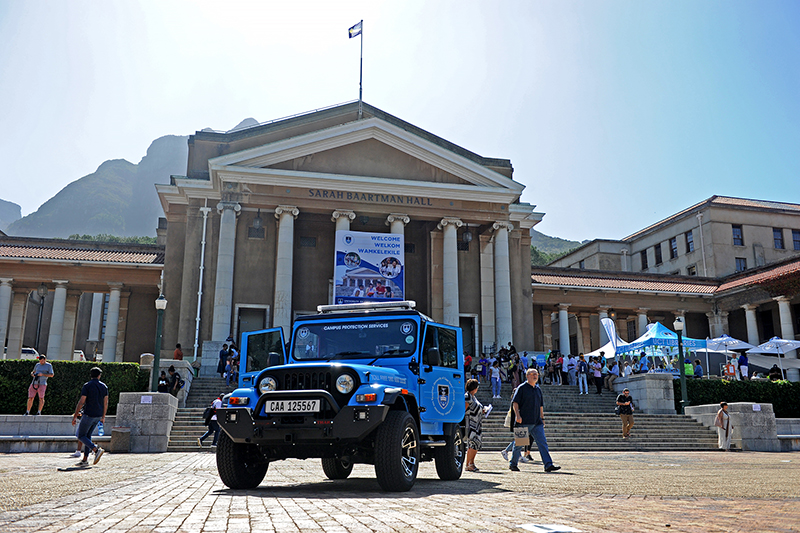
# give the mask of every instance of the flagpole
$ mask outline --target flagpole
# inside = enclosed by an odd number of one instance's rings
[[[364,32],[363,27],[363,18],[360,23],[361,25],[360,38],[361,36],[361,47],[360,68],[359,91],[358,120],[362,119],[363,114],[363,110],[362,103],[363,102],[362,95],[363,68],[363,36]]]

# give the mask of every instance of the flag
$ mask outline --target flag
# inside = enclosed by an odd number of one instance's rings
[[[349,34],[349,38],[353,38],[361,34],[363,21],[360,21],[360,22],[348,29]]]

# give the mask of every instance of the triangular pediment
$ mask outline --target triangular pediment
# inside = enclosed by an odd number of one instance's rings
[[[256,176],[277,173],[282,176],[313,177],[335,176],[357,180],[369,179],[378,181],[443,184],[459,189],[476,189],[517,198],[525,187],[499,172],[386,121],[373,117],[325,128],[272,142],[209,160],[209,169],[213,182],[215,175],[246,174]]]

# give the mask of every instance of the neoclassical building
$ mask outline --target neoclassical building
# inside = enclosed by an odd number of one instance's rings
[[[188,355],[208,341],[218,343],[245,331],[281,326],[287,334],[294,316],[316,312],[316,306],[334,302],[334,236],[340,230],[404,235],[405,299],[416,300],[418,309],[437,320],[464,328],[465,349],[473,354],[488,346],[513,342],[520,349],[534,348],[530,279],[530,229],[544,216],[519,199],[525,186],[514,180],[510,160],[483,157],[364,103],[362,117],[355,102],[230,132],[200,131],[190,137],[186,176],[171,176],[170,184],[156,186],[166,218],[165,297],[171,302],[165,314],[165,347],[181,341]]]

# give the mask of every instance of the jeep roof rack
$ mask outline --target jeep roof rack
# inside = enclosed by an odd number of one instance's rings
[[[405,301],[373,302],[368,302],[347,304],[321,305],[317,306],[317,310],[319,314],[324,314],[348,312],[360,312],[376,310],[384,311],[389,310],[414,310],[416,306],[416,302],[407,300]]]

